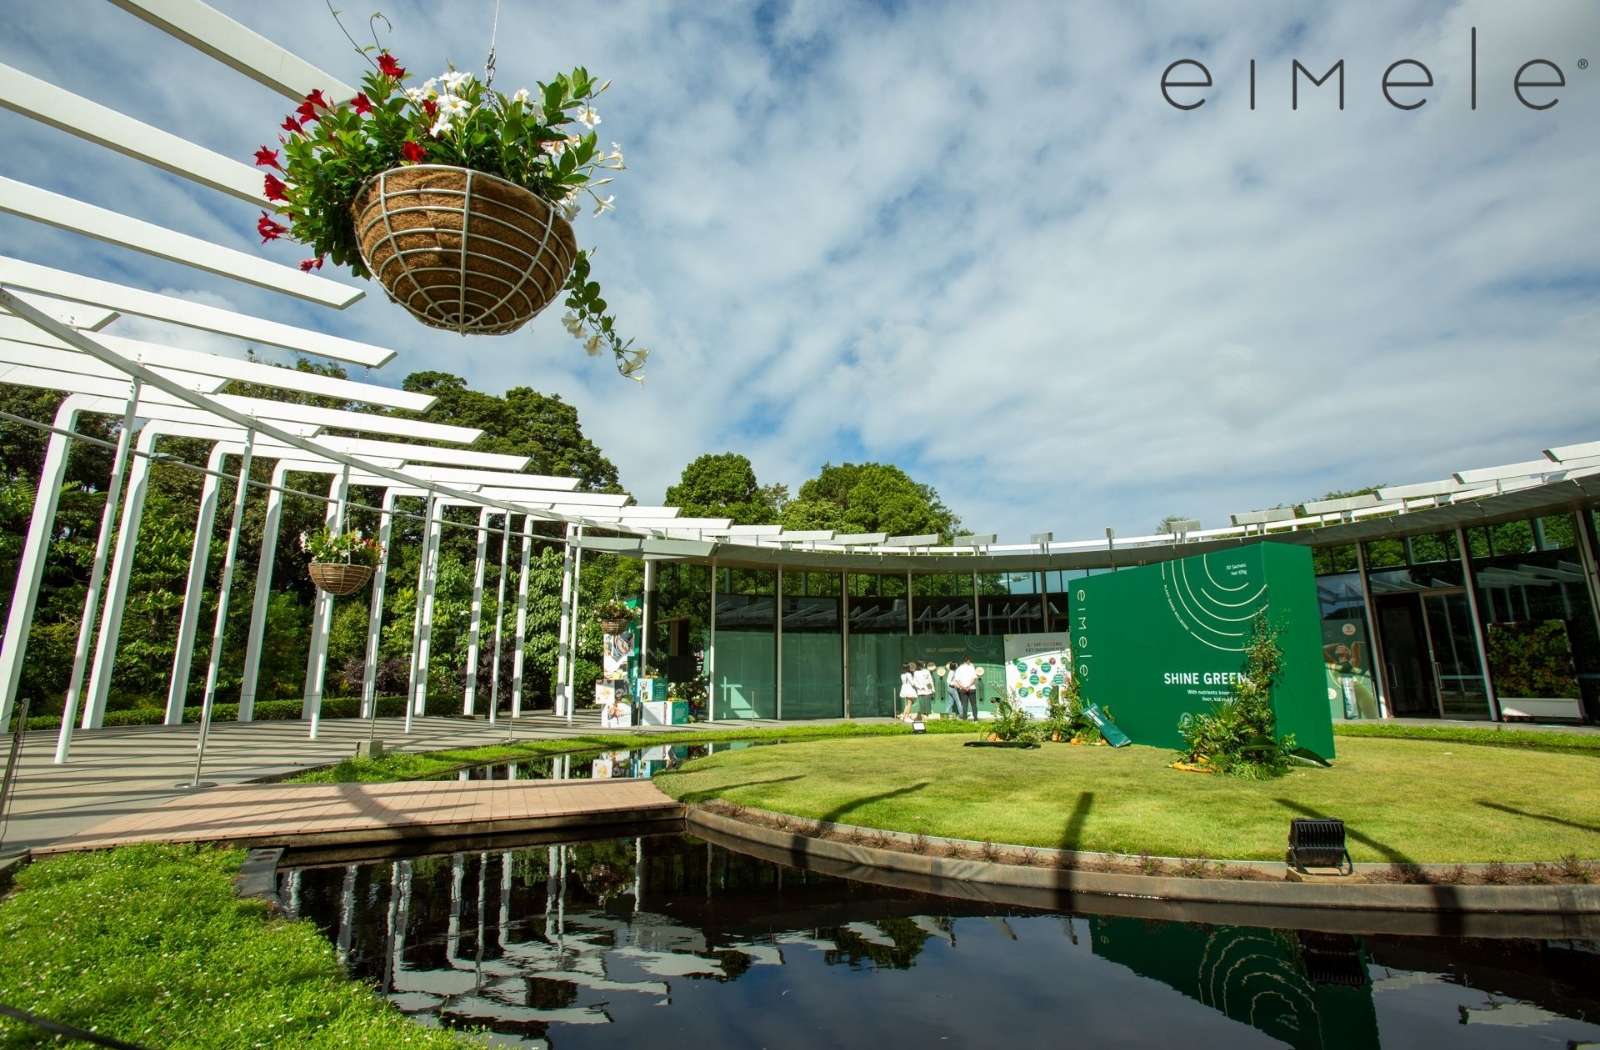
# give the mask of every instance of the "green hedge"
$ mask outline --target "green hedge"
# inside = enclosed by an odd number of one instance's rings
[[[108,727],[162,724],[165,716],[164,707],[136,707],[106,712],[103,724]],[[253,718],[258,721],[299,719],[303,702],[299,699],[257,701]],[[325,718],[350,718],[359,716],[360,699],[356,697],[330,697],[323,700],[320,715]],[[377,700],[379,716],[396,717],[405,714],[404,697],[382,697]],[[31,730],[59,728],[60,714],[30,716],[26,727]],[[213,722],[237,721],[238,705],[233,703],[213,705]],[[186,706],[183,719],[184,723],[197,723],[201,716],[201,707]]]

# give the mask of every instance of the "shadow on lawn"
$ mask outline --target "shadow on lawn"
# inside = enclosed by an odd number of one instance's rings
[[[748,781],[739,783],[721,784],[702,790],[687,792],[678,797],[678,801],[687,804],[705,802],[725,796],[727,792],[747,787],[787,782],[803,779],[803,775],[798,774],[789,776]]]
[[[1538,820],[1588,832],[1600,832],[1600,825],[1582,823],[1550,815],[1516,808],[1502,803],[1478,800],[1480,806],[1512,815]]]
[[[1087,791],[1080,794],[1065,825],[1059,845],[1061,850],[1076,850],[1081,848],[1082,835],[1087,816],[1094,803],[1095,792]]]
[[[865,796],[842,803],[819,819],[825,822],[836,823],[842,822],[843,817],[867,805],[891,798],[912,794],[929,786],[927,781],[890,790],[873,795]]]

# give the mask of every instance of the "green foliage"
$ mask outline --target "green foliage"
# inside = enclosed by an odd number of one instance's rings
[[[38,861],[17,874],[15,891],[0,903],[0,941],[6,945],[7,964],[0,968],[0,1002],[141,1045],[182,1048],[287,1047],[450,1047],[474,1045],[461,1035],[417,1025],[360,983],[348,979],[330,944],[311,923],[272,917],[264,901],[238,898],[232,884],[244,851],[140,844],[110,851],[72,854]],[[0,1018],[0,1046],[39,1046],[38,1030]]]
[[[1026,712],[1006,698],[996,697],[994,701],[994,718],[984,725],[988,732],[1003,742],[1028,743],[1038,743],[1045,730],[1045,724],[1036,721]]]
[[[594,605],[592,609],[592,615],[596,621],[630,621],[638,617],[640,613],[638,609],[628,605],[620,598],[610,597]]]
[[[804,483],[795,498],[783,508],[781,525],[790,530],[831,529],[846,533],[883,532],[893,535],[937,534],[946,538],[957,531],[960,523],[931,486],[914,482],[900,467],[879,463],[847,464],[825,464],[817,477]]]
[[[1050,702],[1048,715],[1044,723],[1045,733],[1050,739],[1088,744],[1097,743],[1102,737],[1099,727],[1085,714],[1085,706],[1077,676],[1068,678],[1067,683]]]
[[[665,503],[682,508],[683,515],[691,517],[728,517],[735,525],[778,524],[783,506],[787,499],[787,487],[782,485],[761,486],[749,459],[741,453],[726,452],[718,454],[708,453],[700,456],[685,466],[677,483],[668,487],[665,494]]]
[[[1279,737],[1271,701],[1273,687],[1281,670],[1283,654],[1274,630],[1263,613],[1254,619],[1241,679],[1232,686],[1231,695],[1204,714],[1187,713],[1180,719],[1179,729],[1186,743],[1185,761],[1206,766],[1220,773],[1248,779],[1268,779],[1282,775],[1288,770],[1295,743],[1292,733]]]
[[[1339,722],[1334,723],[1334,732],[1337,737],[1398,739],[1427,742],[1466,744],[1560,753],[1586,754],[1600,757],[1600,735],[1554,729],[1546,730],[1515,729],[1502,725],[1479,727],[1411,725],[1382,721]]]
[[[1567,624],[1561,619],[1548,619],[1532,623],[1491,623],[1487,635],[1488,661],[1498,694],[1508,697],[1545,698],[1577,698],[1581,696]]]
[[[341,533],[326,528],[300,533],[300,547],[317,563],[343,563],[376,567],[383,552],[382,546],[374,539],[366,536],[358,529]]]

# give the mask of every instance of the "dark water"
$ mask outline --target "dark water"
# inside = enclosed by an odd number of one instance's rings
[[[751,1047],[1075,1046],[1369,1048],[1573,1048],[1600,1043],[1600,943],[1337,935],[1116,917],[1043,913],[920,894],[783,867],[685,836],[669,835],[280,871],[280,893],[287,907],[321,926],[355,974],[383,988],[397,1006],[423,1023],[489,1027],[504,1045],[678,1048]]]
[[[647,777],[677,767],[690,759],[763,744],[744,740],[712,743],[665,745],[627,750],[562,754],[529,758],[518,762],[481,765],[428,778],[434,780],[584,779],[630,777]]]

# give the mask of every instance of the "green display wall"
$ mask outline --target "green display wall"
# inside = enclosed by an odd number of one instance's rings
[[[1246,547],[1088,577],[1074,582],[1071,597],[1073,666],[1085,697],[1109,709],[1113,720],[1137,743],[1176,748],[1183,746],[1177,724],[1184,713],[1204,711],[1229,695],[1229,686],[1243,670],[1252,619],[1263,611],[1277,630],[1285,660],[1273,697],[1279,735],[1293,733],[1298,746],[1328,760],[1335,755],[1321,646],[1321,626],[1309,548],[1263,542]]]

